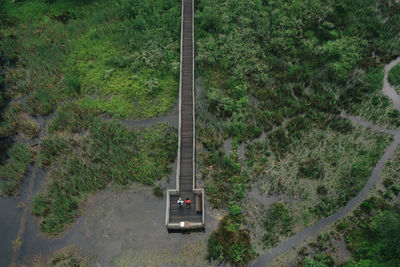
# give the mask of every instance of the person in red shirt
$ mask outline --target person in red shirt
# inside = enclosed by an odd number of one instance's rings
[[[185,201],[186,207],[187,208],[189,209],[191,205],[191,200],[188,198],[187,197]]]

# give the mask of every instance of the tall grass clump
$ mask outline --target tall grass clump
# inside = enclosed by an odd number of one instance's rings
[[[8,156],[8,160],[4,165],[0,165],[0,175],[1,183],[0,188],[1,194],[6,195],[13,196],[17,195],[19,189],[22,183],[23,177],[29,165],[33,159],[33,154],[29,148],[24,145],[20,144],[14,144],[7,152]]]
[[[389,82],[394,86],[399,86],[400,84],[400,65],[398,64],[392,68],[389,74]]]
[[[12,103],[10,107],[5,111],[2,117],[2,121],[0,123],[0,137],[8,137],[14,134],[19,133],[28,138],[32,138],[36,136],[39,132],[39,126],[31,119],[25,114],[21,105],[16,103]]]

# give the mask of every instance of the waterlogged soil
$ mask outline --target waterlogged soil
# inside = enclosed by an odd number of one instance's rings
[[[83,213],[71,228],[58,239],[50,239],[40,234],[38,230],[38,223],[31,219],[29,220],[18,260],[21,263],[28,262],[32,255],[50,255],[59,248],[74,244],[81,248],[84,255],[91,255],[100,266],[157,266],[167,262],[181,264],[186,262],[191,263],[195,255],[185,254],[187,248],[196,247],[197,254],[196,261],[202,265],[206,264],[205,259],[207,236],[216,226],[220,217],[217,213],[210,212],[206,213],[207,226],[205,233],[177,234],[168,234],[165,225],[165,198],[158,198],[153,195],[151,188],[135,184],[130,189],[122,191],[110,188],[96,194],[88,199],[83,209]]]
[[[138,184],[134,184],[128,189],[121,189],[110,187],[88,198],[81,210],[82,214],[69,229],[56,238],[50,238],[41,233],[39,223],[31,214],[32,199],[35,194],[44,190],[46,182],[46,172],[35,166],[30,166],[25,176],[18,196],[14,198],[6,197],[0,198],[0,207],[2,214],[0,222],[0,234],[2,238],[0,242],[0,266],[8,266],[29,263],[34,256],[49,256],[59,249],[71,245],[75,245],[82,250],[82,254],[91,256],[99,266],[147,266],[184,265],[191,266],[198,265],[202,266],[207,265],[206,254],[206,247],[209,234],[217,228],[218,221],[224,216],[218,211],[212,210],[206,201],[206,226],[205,233],[201,232],[186,234],[169,234],[165,226],[165,213],[166,197],[159,198],[153,195],[153,187],[148,187]],[[167,123],[176,128],[179,126],[179,108],[177,104],[174,109],[167,113],[153,118],[141,120],[126,119],[120,121],[132,130],[148,127],[161,122]],[[46,135],[48,122],[53,118],[53,114],[48,116],[31,118],[40,125],[39,137],[28,140],[14,135],[13,140],[34,147],[39,143],[39,138]],[[171,175],[159,183],[164,190],[175,187],[176,163],[173,163]],[[12,242],[18,238],[22,240],[21,246],[13,252]]]

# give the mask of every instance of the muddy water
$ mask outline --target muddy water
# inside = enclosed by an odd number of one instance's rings
[[[131,190],[117,191],[110,188],[96,194],[87,201],[83,210],[83,214],[71,228],[59,239],[51,240],[39,234],[37,222],[30,220],[27,226],[18,262],[25,262],[33,255],[50,255],[56,250],[67,245],[75,244],[80,247],[85,255],[95,255],[95,261],[103,266],[112,266],[112,261],[119,262],[129,261],[129,266],[141,266],[143,262],[152,261],[155,265],[167,262],[179,264],[184,260],[189,262],[191,258],[181,259],[175,256],[181,255],[187,245],[198,243],[200,247],[205,246],[208,235],[216,226],[220,215],[212,212],[206,213],[206,233],[192,233],[187,235],[177,234],[168,234],[164,225],[165,217],[165,198],[156,198],[149,188],[136,184]]]
[[[0,221],[1,236],[0,247],[0,266],[9,266],[11,262],[13,252],[12,249],[12,241],[16,238],[19,226],[18,222],[23,210],[20,208],[18,208],[18,203],[24,199],[22,197],[14,198],[6,198],[2,197],[0,200],[1,220]]]

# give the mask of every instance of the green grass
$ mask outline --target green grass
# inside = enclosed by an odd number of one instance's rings
[[[33,159],[33,153],[29,148],[24,145],[18,144],[14,144],[7,152],[8,156],[8,160],[4,165],[0,165],[0,176],[1,182],[0,191],[2,195],[6,195],[13,196],[17,195],[19,189],[22,183],[23,177],[29,165]]]
[[[28,138],[32,138],[38,135],[39,130],[39,126],[30,118],[25,114],[23,109],[21,105],[17,103],[12,103],[10,107],[5,111],[2,117],[2,120],[0,124],[0,137],[8,137],[12,135],[17,133]]]
[[[245,229],[241,229],[242,221],[242,217],[241,212],[233,214],[231,213],[223,218],[219,223],[217,230],[211,233],[208,242],[208,256],[209,260],[213,260],[219,263],[225,262],[229,262],[235,266],[244,266],[253,259],[254,259],[256,255],[251,245],[249,231]]]
[[[263,237],[264,247],[271,247],[275,245],[279,240],[280,236],[287,236],[292,233],[293,217],[291,216],[289,211],[284,203],[277,202],[272,205],[267,214],[264,223],[265,230],[266,232]]]
[[[79,207],[88,195],[104,188],[110,184],[125,186],[135,181],[148,185],[152,185],[171,171],[171,162],[176,158],[177,144],[177,135],[175,130],[165,124],[160,124],[154,127],[135,132],[131,131],[116,121],[104,121],[97,118],[85,122],[88,130],[86,135],[74,140],[61,137],[61,133],[51,128],[56,136],[41,141],[39,164],[44,165],[49,165],[51,169],[45,191],[35,196],[32,213],[39,218],[42,231],[51,236],[59,234],[71,224],[79,214]],[[56,123],[60,120],[58,115],[52,123]],[[72,127],[67,129],[73,132]]]
[[[383,67],[373,68],[367,71],[363,80],[363,84],[365,89],[362,97],[347,108],[347,112],[360,117],[366,120],[371,121],[376,124],[385,127],[394,129],[400,127],[400,112],[392,105],[391,101],[388,97],[384,96],[382,92],[384,71],[383,72]]]
[[[148,118],[165,112],[174,106],[178,93],[180,4],[176,2],[157,1],[145,2],[125,1],[118,4],[114,1],[106,0],[93,2],[57,1],[47,2],[36,0],[11,3],[5,10],[12,23],[4,24],[0,29],[3,36],[0,49],[14,64],[6,67],[5,78],[8,88],[5,95],[12,97],[28,94],[27,105],[31,115],[51,113],[61,101],[77,98],[80,103],[91,106],[100,112],[119,118],[133,117],[138,118]]]
[[[398,64],[392,68],[389,74],[389,75],[388,79],[390,84],[395,87],[398,87],[400,84],[400,65]]]

